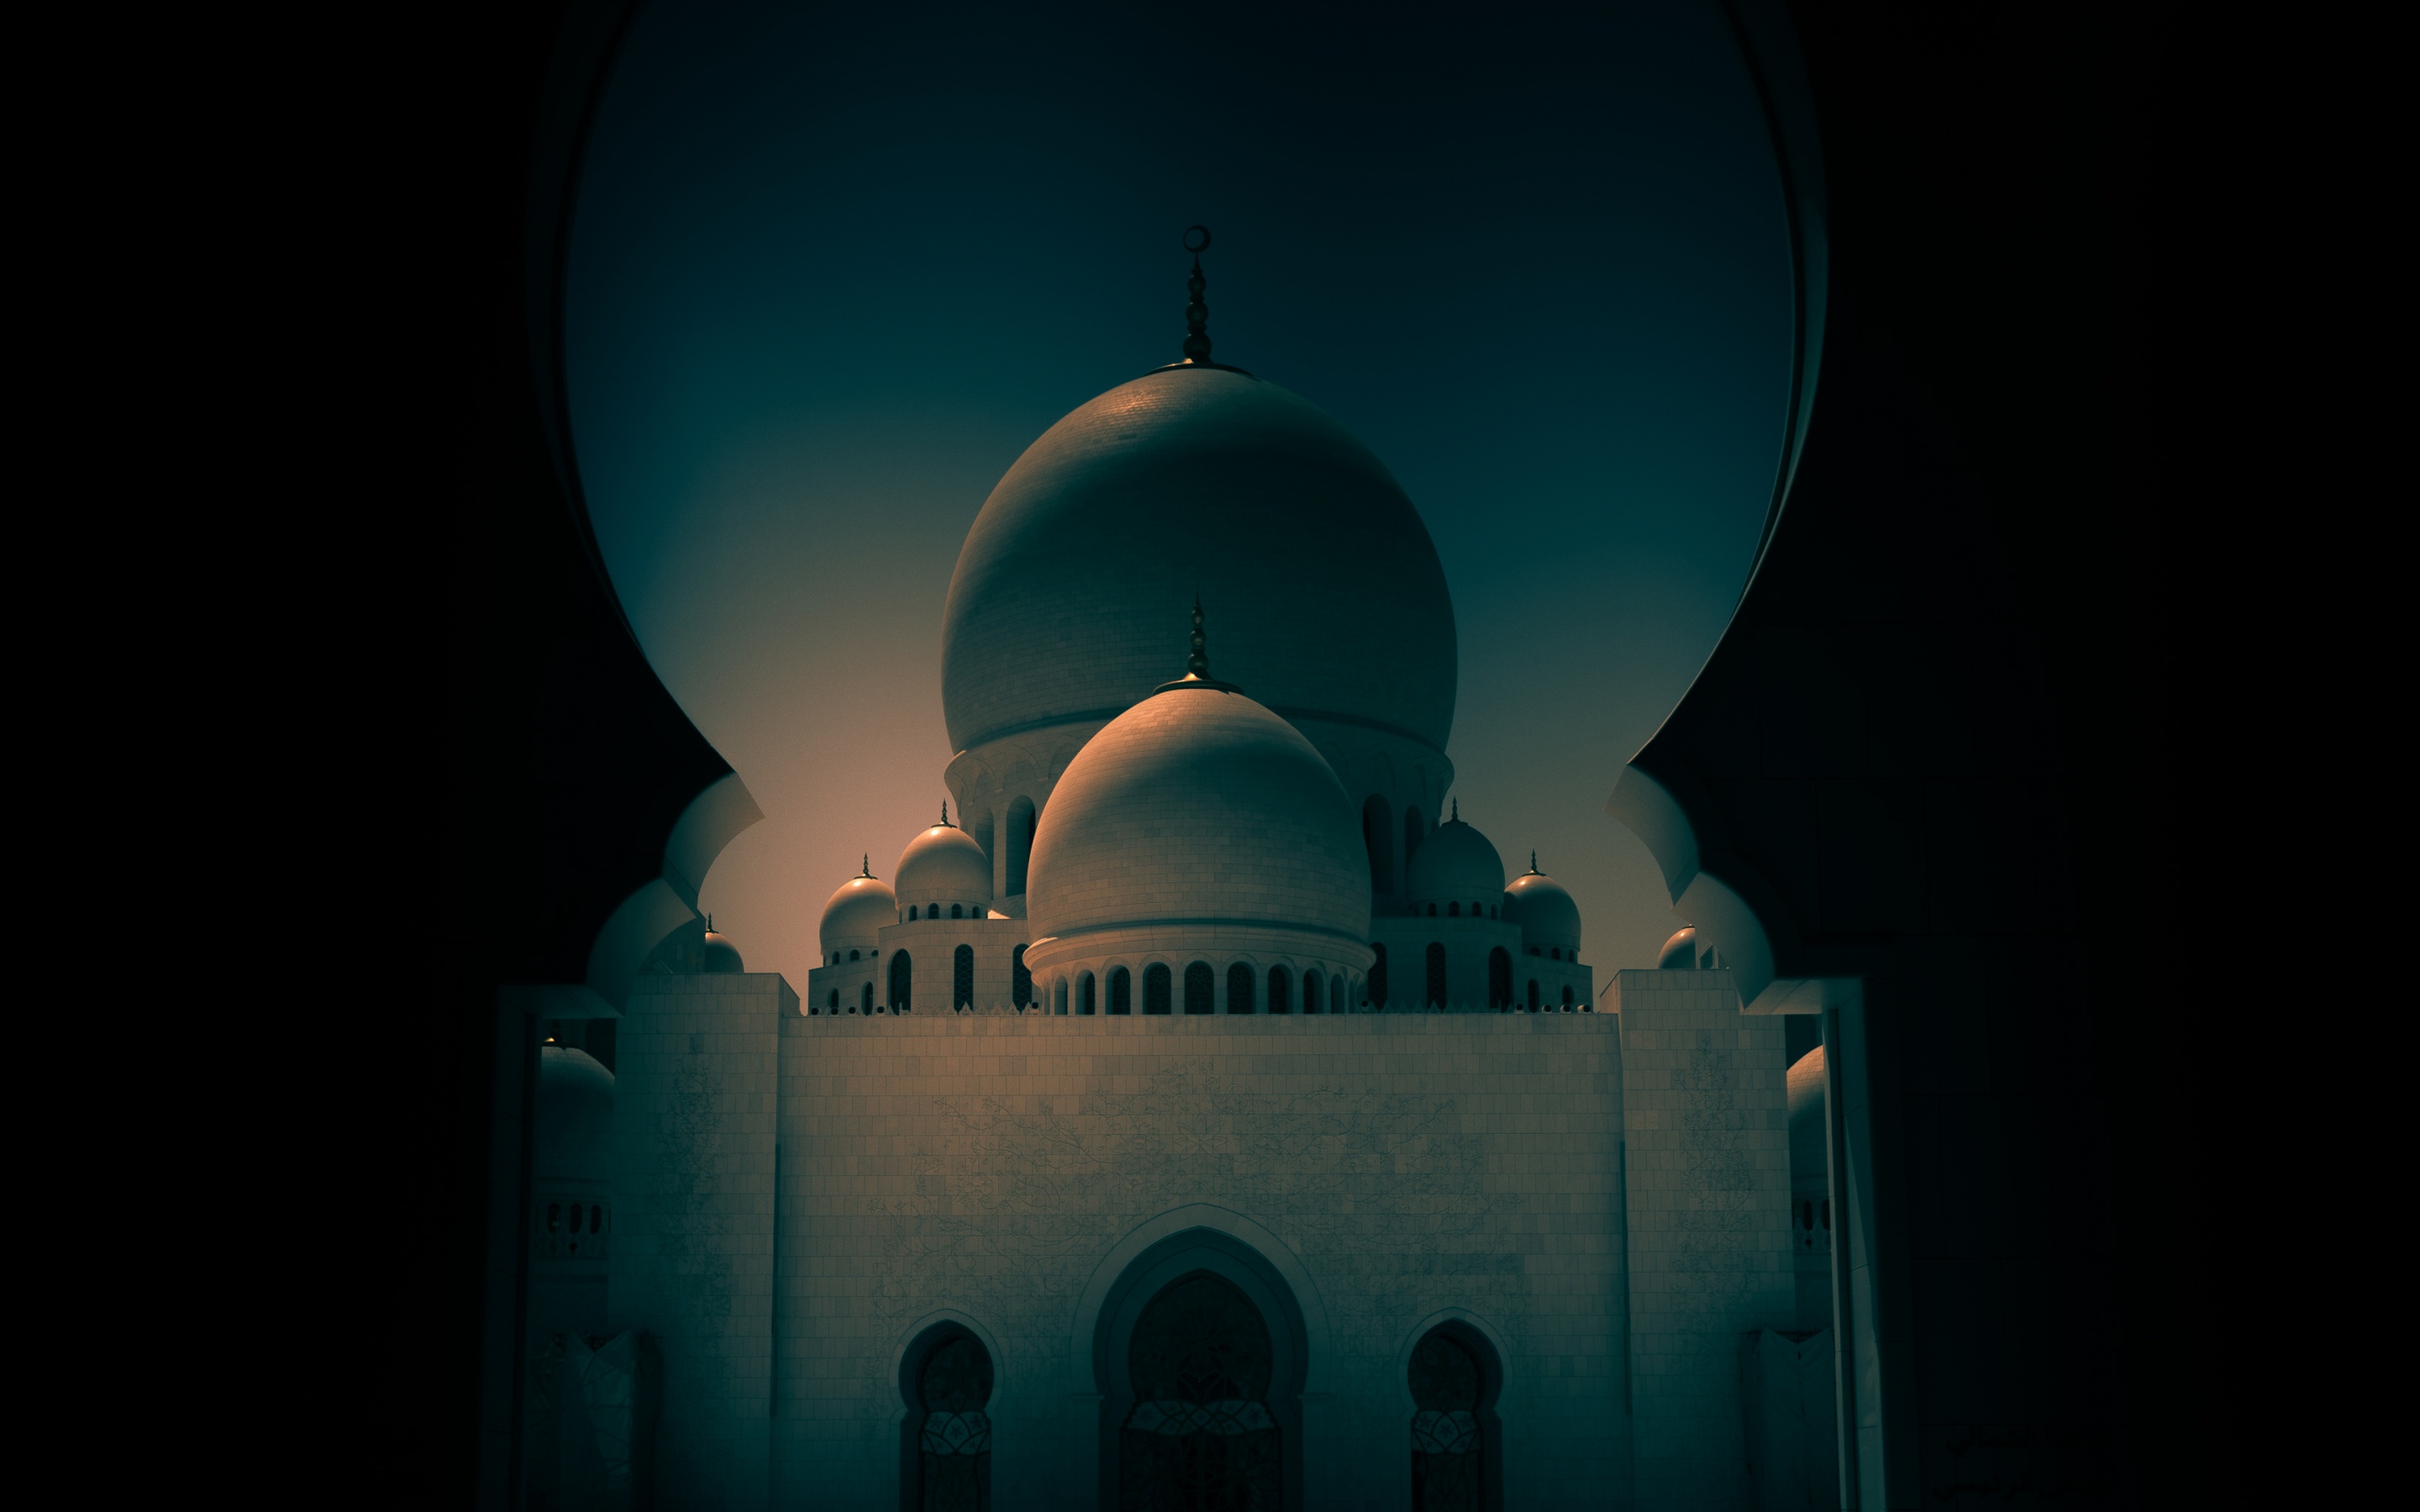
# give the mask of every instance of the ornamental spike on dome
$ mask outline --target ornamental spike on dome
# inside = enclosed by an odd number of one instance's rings
[[[947,799],[941,801],[939,824],[938,827],[952,827],[948,815]]]
[[[1452,800],[1451,818],[1450,822],[1459,823],[1458,795]]]
[[[870,865],[870,853],[861,856],[861,876],[871,877]]]
[[[1153,690],[1155,694],[1191,687],[1238,693],[1243,692],[1239,686],[1211,678],[1207,655],[1203,610],[1197,592],[1192,612],[1189,654],[1187,676],[1161,685]]]
[[[1194,255],[1191,273],[1187,283],[1190,299],[1186,311],[1188,333],[1183,345],[1185,359],[1187,363],[1209,364],[1213,344],[1207,333],[1208,308],[1205,301],[1206,281],[1200,261],[1200,254],[1211,245],[1212,236],[1207,226],[1197,224],[1187,229],[1183,239],[1186,249]]]
[[[1528,874],[1541,874],[1537,863],[1537,855],[1533,847],[1530,859]]]

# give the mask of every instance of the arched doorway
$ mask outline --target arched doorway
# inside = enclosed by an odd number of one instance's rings
[[[990,1484],[992,1427],[987,1411],[994,1385],[994,1365],[985,1345],[962,1326],[942,1323],[921,1337],[904,1361],[902,1387],[908,1412],[905,1425],[903,1504],[908,1512],[989,1512]]]
[[[1305,1328],[1292,1290],[1266,1258],[1230,1234],[1197,1227],[1161,1241],[1130,1264],[1104,1301],[1095,1335],[1095,1371],[1102,1389],[1100,1506],[1130,1512],[1267,1512],[1302,1506],[1300,1390],[1306,1365]]]
[[[1280,1434],[1267,1402],[1273,1361],[1269,1330],[1249,1300],[1232,1282],[1201,1271],[1165,1288],[1145,1307],[1130,1336],[1128,1378],[1137,1397],[1121,1428],[1121,1512],[1222,1512],[1278,1508],[1283,1504]]]
[[[1465,1322],[1450,1321],[1429,1331],[1412,1350],[1405,1381],[1415,1408],[1410,1433],[1412,1512],[1494,1512],[1501,1505],[1501,1433],[1494,1405],[1502,1383],[1501,1364],[1488,1339]]]

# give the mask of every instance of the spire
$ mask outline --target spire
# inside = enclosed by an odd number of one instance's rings
[[[1529,870],[1529,874],[1540,874],[1537,863],[1537,856],[1533,847],[1530,857]]]
[[[1213,343],[1207,334],[1208,308],[1203,297],[1206,289],[1206,281],[1198,255],[1211,244],[1211,234],[1207,226],[1196,224],[1186,231],[1183,240],[1186,249],[1194,255],[1192,269],[1187,284],[1190,299],[1186,311],[1188,333],[1183,345],[1185,359],[1189,363],[1207,365],[1210,362]]]
[[[870,853],[861,857],[861,876],[871,878],[870,864]]]
[[[1164,684],[1154,689],[1154,694],[1189,687],[1199,687],[1229,692],[1242,692],[1241,687],[1211,678],[1207,655],[1203,610],[1197,592],[1192,616],[1187,672],[1185,677]]]
[[[950,827],[950,821],[948,815],[947,800],[945,798],[941,804],[939,824],[938,827]]]
[[[1459,823],[1458,796],[1452,800],[1451,823]]]

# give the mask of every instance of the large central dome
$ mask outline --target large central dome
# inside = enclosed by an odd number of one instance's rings
[[[1059,421],[1020,457],[991,494],[970,532],[954,571],[944,621],[943,687],[948,732],[957,750],[1056,723],[1113,718],[1164,680],[1168,648],[1197,594],[1219,625],[1219,669],[1280,716],[1382,727],[1444,750],[1456,693],[1456,641],[1450,598],[1437,554],[1419,516],[1382,463],[1335,421],[1289,391],[1229,368],[1182,368],[1153,373],[1107,392]]]

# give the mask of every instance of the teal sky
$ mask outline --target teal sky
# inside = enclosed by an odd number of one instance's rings
[[[1530,848],[1580,902],[1596,974],[1649,964],[1673,920],[1643,847],[1600,811],[1611,783],[1701,668],[1741,592],[1770,494],[1787,391],[1790,316],[1782,200],[1752,93],[1714,4],[1652,4],[1552,26],[1469,13],[1386,34],[1311,27],[1275,8],[1252,19],[1064,9],[1047,22],[995,8],[827,20],[768,5],[650,6],[638,16],[596,124],[571,244],[566,325],[574,439],[594,522],[618,592],[658,673],[767,810],[706,879],[705,903],[751,964],[806,981],[822,902],[869,851],[880,875],[945,797],[939,643],[943,599],[964,533],[1000,474],[1057,418],[1099,392],[1181,355],[1185,225],[1206,222],[1216,352],[1333,413],[1390,466],[1429,524],[1454,595],[1463,670],[1452,741],[1462,810],[1521,872]]]

